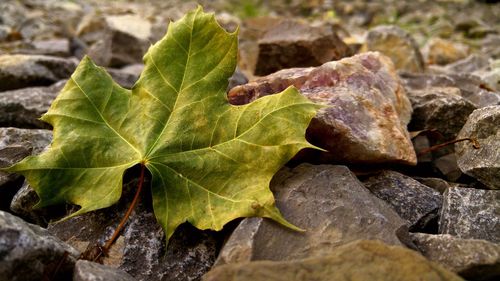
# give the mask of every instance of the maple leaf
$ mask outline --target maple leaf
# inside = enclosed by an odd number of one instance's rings
[[[218,25],[212,14],[207,14],[199,7],[176,22],[170,23],[166,36],[150,48],[144,57],[145,67],[139,79],[130,91],[116,84],[105,70],[97,66],[87,57],[83,59],[74,73],[42,119],[53,126],[53,142],[47,151],[37,156],[28,157],[7,170],[23,174],[40,197],[37,207],[69,202],[82,207],[70,216],[108,207],[118,201],[121,195],[123,173],[137,163],[148,169],[152,176],[151,184],[154,213],[166,233],[167,241],[178,225],[186,221],[201,229],[220,230],[224,224],[238,217],[258,216],[271,218],[288,227],[297,228],[285,220],[275,206],[269,184],[273,175],[302,148],[313,147],[303,137],[308,124],[319,108],[293,88],[289,88],[281,93],[265,97],[243,106],[233,106],[228,103],[225,90],[236,65],[237,49],[237,32],[228,33]]]

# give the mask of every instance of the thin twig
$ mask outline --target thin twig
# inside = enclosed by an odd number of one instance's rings
[[[420,156],[426,154],[439,149],[446,146],[459,142],[466,141],[470,141],[475,149],[479,149],[481,147],[480,146],[477,140],[473,138],[463,138],[461,139],[457,139],[445,142],[428,148],[421,151],[416,155]]]

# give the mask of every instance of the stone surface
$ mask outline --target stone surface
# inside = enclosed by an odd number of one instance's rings
[[[423,52],[425,56],[426,62],[429,64],[435,64],[444,65],[455,62],[466,57],[469,53],[469,49],[467,45],[460,43],[451,41],[436,37],[432,37],[426,44],[423,48]]]
[[[95,60],[98,65],[117,67],[121,67],[130,64],[142,62],[142,56],[146,51],[150,44],[149,39],[151,35],[151,26],[150,22],[136,15],[112,15],[106,16],[91,14],[87,14],[81,22],[76,32],[80,39],[90,46],[88,53],[91,58]]]
[[[322,65],[316,68],[299,68],[283,70],[268,76],[256,80],[245,85],[233,88],[227,95],[231,104],[245,104],[263,96],[277,93],[292,85],[299,89],[302,94],[316,103],[329,106],[320,111],[312,121],[307,131],[307,139],[319,147],[332,151],[332,153],[310,152],[320,154],[319,156],[314,154],[311,158],[354,163],[393,163],[416,164],[416,157],[406,127],[411,115],[411,106],[392,64],[388,58],[376,52],[369,52]]]
[[[72,269],[76,260],[79,255],[78,251],[51,235],[44,229],[38,226],[26,223],[21,219],[3,211],[0,211],[0,280],[19,281],[37,281],[52,275],[58,264],[61,264],[55,279],[62,280],[71,276]]]
[[[475,239],[460,239],[448,234],[439,235],[435,235],[420,233],[412,233],[411,236],[413,241],[421,253],[427,258],[432,261],[439,263],[449,270],[459,274],[468,280],[497,280],[500,276],[500,245],[483,240]]]
[[[52,137],[51,131],[45,130],[35,130],[12,128],[0,128],[0,167],[6,167],[14,164],[29,155],[40,153],[50,142]],[[8,210],[12,199],[22,183],[22,179],[20,175],[16,174],[10,174],[0,171],[0,210]]]
[[[454,139],[467,120],[469,115],[477,108],[471,103],[460,95],[460,89],[453,87],[431,87],[421,90],[408,90],[407,94],[412,104],[413,110],[412,118],[408,127],[410,131],[417,131],[431,129],[436,129],[444,136],[445,140],[449,140]]]
[[[424,61],[417,44],[410,34],[396,26],[385,26],[377,26],[369,31],[366,38],[366,49],[370,51],[378,51],[390,57],[394,64],[396,69],[411,72],[420,72],[424,71],[425,67]]]
[[[80,260],[76,262],[73,275],[73,281],[132,281],[136,280],[132,276],[121,270],[100,264],[84,260]]]
[[[70,44],[70,40],[66,38],[58,39],[42,40],[33,42],[34,49],[36,50],[36,53],[46,55],[64,57],[68,57],[71,55]]]
[[[446,191],[446,189],[450,187],[450,184],[446,181],[440,178],[419,177],[418,177],[414,177],[412,178],[423,184],[427,186],[432,188],[442,194]]]
[[[62,80],[48,87],[32,87],[8,91],[0,93],[0,115],[0,126],[7,127],[30,128],[50,128],[50,125],[38,119],[49,109],[51,103],[65,84],[67,80]]]
[[[482,190],[470,188],[451,187],[443,195],[444,198],[440,216],[439,227],[439,233],[444,234],[450,234],[465,239],[481,239],[490,241],[496,243],[500,243],[500,191],[490,190]]]
[[[450,64],[446,65],[446,70],[450,72],[459,73],[470,73],[481,70],[489,66],[488,57],[480,54],[472,54],[467,57]]]
[[[313,26],[294,20],[284,20],[269,30],[258,43],[259,45],[258,57],[255,70],[255,75],[267,75],[285,68],[298,67],[317,66],[332,60],[337,60],[349,54],[349,48],[337,35],[331,26]]]
[[[406,220],[411,232],[425,229],[431,221],[436,220],[442,203],[442,197],[440,193],[428,187],[409,177],[394,171],[383,171],[382,173],[368,178],[363,183],[372,193],[392,206],[397,213]]]
[[[422,90],[431,87],[455,87],[460,89],[461,96],[468,100],[478,108],[500,104],[500,93],[499,93],[487,88],[484,82],[476,76],[469,74],[424,74],[418,74],[402,73],[401,77],[404,82],[407,89]]]
[[[467,143],[459,143],[455,144],[455,148],[458,159],[458,167],[465,173],[475,178],[490,188],[495,189],[500,189],[500,106],[492,106],[475,110],[469,117],[469,118],[458,135],[458,138],[474,138],[478,141],[480,148],[476,149]]]
[[[243,220],[233,233],[219,254],[217,264],[233,263],[254,260],[292,260],[328,254],[337,247],[357,239],[377,239],[393,245],[402,245],[402,241],[407,242],[407,229],[405,221],[400,218],[390,206],[370,193],[345,166],[317,165],[303,164],[293,169],[284,168],[272,179],[271,188],[275,196],[276,204],[286,219],[292,223],[306,230],[302,233],[290,230],[268,219],[252,218]]]
[[[46,86],[54,83],[60,80],[68,78],[76,68],[77,62],[73,59],[68,59],[56,57],[36,55],[0,55],[0,91],[4,91],[26,87],[37,86]]]
[[[463,280],[458,276],[439,265],[428,261],[418,253],[402,247],[386,245],[379,241],[360,240],[344,245],[334,250],[326,256],[293,261],[278,262],[274,261],[259,261],[246,263],[230,264],[216,267],[203,277],[203,281],[250,281],[261,280],[284,281],[327,281],[331,280],[340,281],[362,280],[385,281],[397,281],[401,280],[412,281],[427,280],[425,281]]]
[[[433,162],[433,166],[448,180],[453,182],[454,181],[458,180],[462,175],[462,173],[458,166],[456,153],[450,153],[445,155],[437,157]],[[468,145],[472,146],[471,144],[466,142]]]
[[[104,259],[104,264],[118,268],[128,273],[138,280],[154,281],[159,280],[196,280],[209,270],[214,262],[221,243],[220,234],[209,231],[201,231],[187,224],[181,225],[170,239],[167,250],[165,250],[165,238],[163,230],[157,222],[152,210],[150,194],[144,192],[139,202],[129,219],[117,242],[111,247],[109,257]],[[54,235],[83,252],[96,244],[103,245],[111,236],[129,205],[138,182],[134,180],[125,186],[123,195],[119,203],[109,208],[81,215],[59,223],[49,225],[48,229]]]

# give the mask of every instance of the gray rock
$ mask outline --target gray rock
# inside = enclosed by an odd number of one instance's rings
[[[136,280],[132,276],[121,270],[108,266],[96,263],[83,260],[80,260],[76,262],[73,275],[73,281],[132,281]]]
[[[401,241],[407,242],[407,227],[405,222],[394,212],[390,206],[370,193],[345,166],[315,165],[303,164],[293,169],[285,168],[276,174],[271,183],[271,188],[275,194],[276,204],[286,219],[307,231],[303,232],[292,231],[270,220],[259,218],[252,218],[243,220],[233,233],[219,254],[217,264],[233,263],[254,260],[292,260],[323,255],[329,253],[336,247],[358,239],[373,239],[380,240],[393,245],[402,245]]]
[[[37,86],[46,86],[54,83],[60,80],[68,78],[76,68],[77,62],[73,59],[68,59],[56,57],[36,55],[0,55],[0,91],[4,91],[26,87]]]
[[[13,164],[32,154],[38,154],[50,143],[52,134],[47,130],[33,130],[13,128],[0,128],[0,167],[7,167]],[[10,174],[0,171],[0,210],[8,210],[12,199],[18,190],[22,183],[22,179],[20,175],[16,174]]]
[[[475,178],[490,188],[495,189],[500,189],[500,106],[492,106],[476,110],[472,113],[460,132],[457,138],[475,138],[480,145],[479,150],[466,143],[459,143],[455,144],[455,148],[458,158],[458,167],[465,173]]]
[[[334,161],[356,163],[393,163],[416,164],[416,156],[406,128],[411,116],[411,105],[400,82],[399,78],[389,58],[378,53],[369,52],[325,64],[315,68],[295,68],[280,71],[247,84],[233,88],[228,95],[230,103],[239,105],[248,103],[262,96],[278,93],[293,84],[302,94],[314,102],[328,107],[321,110],[311,122],[307,131],[307,138],[311,143],[332,152],[308,151],[305,156],[316,162],[329,162]]]
[[[104,16],[92,14],[87,14],[80,24],[77,30],[77,35],[87,44],[91,46],[89,50],[89,56],[95,60],[97,64],[105,66],[117,67],[121,67],[125,65],[142,62],[142,56],[146,51],[150,44],[149,39],[151,35],[151,25],[147,20],[135,15],[116,15]]]
[[[337,35],[331,26],[313,26],[294,20],[284,20],[269,30],[259,42],[258,58],[255,70],[255,75],[267,75],[282,69],[296,67],[318,66],[329,61],[336,60],[349,55],[349,48]]]
[[[446,189],[450,187],[450,184],[446,181],[440,178],[419,177],[418,177],[414,177],[412,178],[423,184],[427,186],[432,188],[442,194],[446,191]]]
[[[412,233],[411,236],[413,241],[421,253],[427,258],[432,261],[439,263],[449,270],[453,272],[457,273],[468,280],[497,280],[500,276],[500,245],[483,240],[475,239],[461,239],[447,234],[435,235],[420,233]]]
[[[64,57],[68,57],[71,55],[70,46],[70,41],[66,37],[61,39],[55,39],[45,40],[33,41],[33,45],[36,51],[36,53],[46,55]]]
[[[419,74],[401,73],[401,77],[403,80],[407,89],[422,90],[431,87],[455,87],[460,89],[461,96],[468,100],[478,108],[500,104],[500,93],[492,91],[493,90],[485,88],[485,82],[480,79],[477,76],[463,73],[457,74],[447,74],[449,75],[441,74],[438,75],[434,74]]]
[[[57,280],[70,277],[76,259],[79,255],[78,251],[51,235],[44,229],[38,226],[29,224],[25,222],[21,219],[3,211],[0,211],[0,280],[4,281],[38,281],[53,275],[56,268],[60,265],[56,275]]]
[[[235,72],[233,74],[229,79],[227,90],[228,91],[237,86],[246,84],[248,81],[247,77],[241,72],[239,68],[236,68]]]
[[[500,243],[500,191],[490,190],[482,190],[470,188],[452,187],[447,190],[443,196],[444,198],[440,216],[439,229],[439,234],[450,234],[465,239],[481,239],[490,241],[496,243]]]
[[[421,90],[408,90],[407,94],[411,102],[413,109],[412,119],[408,126],[410,131],[417,131],[431,129],[437,129],[443,135],[446,140],[454,139],[467,120],[469,115],[477,108],[473,104],[460,95],[460,89],[453,87],[431,87]]]
[[[209,231],[200,231],[188,224],[180,225],[170,239],[167,250],[165,247],[165,238],[163,230],[157,222],[150,205],[150,195],[144,193],[117,241],[110,250],[109,257],[104,259],[104,264],[116,267],[130,274],[138,280],[197,280],[210,269],[214,262],[221,243],[221,238],[219,234]],[[126,185],[120,202],[109,208],[85,214],[54,224],[49,224],[48,228],[51,233],[83,252],[97,244],[102,246],[111,236],[115,228],[123,216],[131,201],[138,181],[133,181]]]
[[[370,51],[378,51],[390,57],[394,64],[396,69],[411,72],[420,72],[424,71],[425,67],[424,61],[417,44],[410,34],[396,26],[384,26],[377,26],[369,31],[366,38],[366,48]]]
[[[489,67],[489,62],[488,57],[483,55],[474,53],[465,58],[450,64],[446,65],[446,70],[450,72],[459,73],[471,73]]]
[[[433,160],[433,165],[448,181],[452,181],[453,182],[459,179],[462,175],[462,173],[458,166],[457,161],[457,157],[455,153],[450,153],[445,155],[437,157],[437,158]],[[471,147],[471,144],[467,144],[470,145]]]
[[[429,223],[437,218],[442,202],[442,195],[438,192],[428,187],[409,177],[394,171],[383,171],[382,173],[368,178],[363,183],[372,193],[392,206],[397,213],[406,220],[410,231],[417,231],[425,229]]]
[[[284,281],[342,281],[363,280],[386,281],[419,281],[424,280],[428,281],[463,280],[458,276],[439,265],[429,261],[416,252],[402,247],[386,245],[379,241],[359,240],[339,247],[324,256],[291,261],[258,261],[223,265],[216,267],[203,277],[203,281],[250,281],[261,280]]]
[[[38,119],[49,109],[52,102],[66,83],[66,80],[62,80],[48,87],[34,87],[8,91],[0,93],[0,112],[4,112],[0,116],[0,126],[7,127],[30,128],[50,128],[50,125]]]

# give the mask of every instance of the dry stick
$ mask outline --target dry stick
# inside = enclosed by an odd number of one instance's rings
[[[102,249],[102,251],[105,255],[109,250],[109,249],[120,233],[128,219],[130,215],[138,201],[140,193],[141,192],[144,180],[145,169],[145,165],[141,163],[141,169],[139,181],[137,190],[136,191],[135,195],[127,211],[117,227],[114,232],[112,236],[106,243]]]
[[[458,143],[456,142],[468,141],[472,142],[472,144],[475,149],[479,149],[481,147],[480,146],[477,140],[473,138],[463,138],[461,139],[457,139],[449,141],[446,142],[441,144],[430,147],[419,152],[417,155],[420,156],[430,152],[434,151],[451,144]]]

